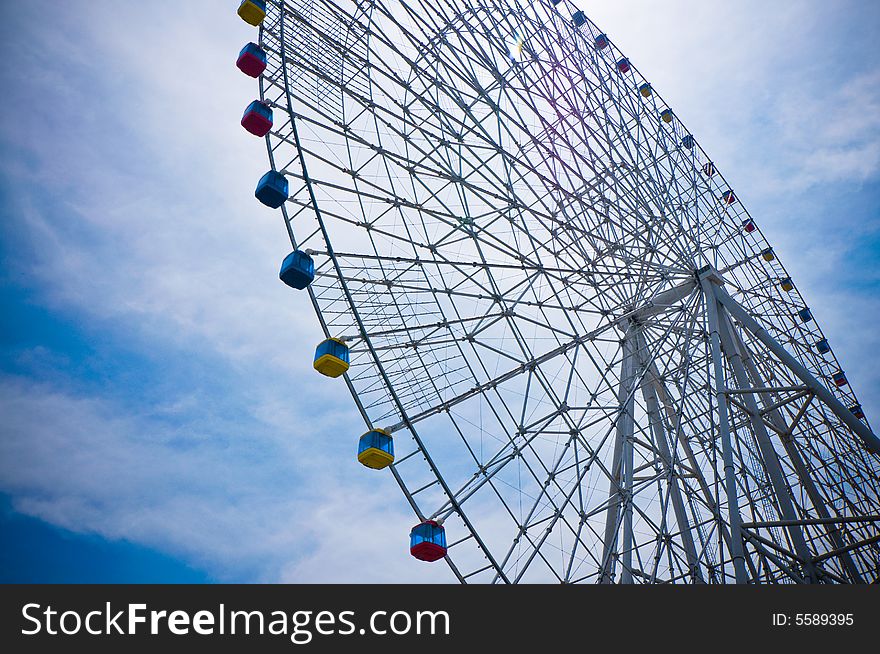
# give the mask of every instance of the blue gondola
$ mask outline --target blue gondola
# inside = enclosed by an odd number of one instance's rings
[[[688,135],[684,136],[681,142],[683,146],[687,149],[692,149],[695,145],[695,140],[693,136],[688,134]]]
[[[349,369],[350,361],[350,352],[348,347],[341,339],[333,338],[329,338],[320,343],[316,349],[313,366],[317,371],[326,376],[333,378],[337,378],[343,374]]]
[[[708,162],[703,166],[702,170],[704,174],[708,177],[712,177],[716,172],[716,168],[712,162]]]
[[[579,27],[586,23],[586,18],[585,14],[581,11],[576,11],[573,15],[572,19],[575,25]]]
[[[374,469],[382,469],[394,462],[394,453],[393,438],[386,430],[377,428],[362,435],[359,442],[358,453],[358,461],[367,467]]]
[[[812,321],[812,316],[811,312],[809,308],[805,308],[797,312],[802,322],[806,323]]]
[[[250,42],[241,50],[237,60],[236,65],[242,72],[251,77],[257,78],[263,73],[267,66],[268,60],[266,52],[256,43]]]
[[[827,339],[824,338],[816,342],[816,349],[818,353],[823,354],[828,354],[831,350],[829,343]]]
[[[276,209],[282,206],[287,199],[288,195],[288,182],[285,176],[276,171],[269,171],[260,179],[255,192],[255,197],[263,204],[271,208]]]
[[[431,562],[436,561],[446,556],[447,546],[444,526],[433,520],[427,520],[412,528],[410,535],[410,549],[411,555],[420,560]]]
[[[310,255],[300,250],[295,250],[286,256],[281,266],[279,277],[286,285],[298,290],[302,290],[309,286],[314,279],[315,275],[315,269],[314,262]]]

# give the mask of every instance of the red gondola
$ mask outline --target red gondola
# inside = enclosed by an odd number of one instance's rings
[[[265,51],[256,44],[251,42],[244,46],[240,53],[236,63],[237,67],[244,73],[250,77],[257,78],[263,73],[267,66],[268,59]]]
[[[256,136],[263,137],[271,130],[273,123],[273,113],[268,104],[259,100],[255,100],[247,107],[241,120],[241,124],[247,131]]]
[[[444,527],[434,520],[427,520],[412,528],[410,536],[410,552],[412,556],[420,560],[430,562],[436,561],[446,556],[447,550],[445,531]]]

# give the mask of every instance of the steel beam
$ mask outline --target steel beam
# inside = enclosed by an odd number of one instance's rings
[[[791,496],[789,486],[785,478],[778,456],[762,418],[754,394],[745,392],[742,397],[745,402],[754,435],[761,453],[762,461],[774,491],[783,519],[793,521],[797,518]],[[707,302],[714,303],[723,310],[718,311],[718,323],[723,351],[731,368],[737,384],[742,388],[749,387],[749,379],[734,340],[733,325],[723,308],[718,306],[714,293],[707,297]],[[805,561],[806,578],[818,583],[818,578],[811,562],[812,557],[801,527],[794,524],[788,527],[788,532],[798,556]]]
[[[621,504],[624,504],[624,535],[621,549],[622,561],[621,583],[632,583],[631,563],[632,547],[632,517],[631,498],[633,467],[632,462],[633,456],[632,441],[634,424],[633,417],[634,403],[633,382],[635,371],[633,356],[631,325],[627,325],[625,334],[621,340],[621,368],[618,395],[619,412],[609,486],[609,504],[606,515],[602,561],[599,583],[612,583],[618,551],[617,546]]]
[[[860,420],[846,407],[798,361],[790,354],[740,305],[721,287],[713,285],[714,295],[727,311],[772,352],[809,388],[813,391],[826,406],[861,439],[865,446],[874,454],[880,454],[880,440],[865,423]]]
[[[722,359],[717,303],[712,289],[713,283],[704,277],[701,281],[708,323],[714,374],[714,385],[719,423],[718,427],[721,442],[725,481],[725,489],[728,500],[728,515],[731,533],[731,537],[729,542],[734,568],[736,583],[741,584],[747,583],[744,550],[735,474],[726,393],[726,384]]]
[[[699,564],[687,514],[681,494],[678,477],[675,471],[675,462],[672,456],[660,413],[659,404],[655,389],[648,373],[642,376],[641,389],[646,406],[651,430],[663,464],[670,490],[671,500],[692,580],[696,583],[704,583]],[[636,349],[638,362],[641,368],[647,371],[648,365],[645,339],[641,333],[636,333]]]
[[[841,562],[854,582],[864,584],[864,580],[845,546],[842,533],[836,523],[832,521],[823,496],[819,492],[808,470],[792,432],[809,404],[809,399],[799,412],[791,427],[787,426],[786,421],[779,411],[784,402],[772,403],[772,397],[760,395],[761,400],[765,407],[763,411],[770,423],[780,434],[782,444],[797,474],[799,481],[805,490],[815,510],[823,522],[835,550],[840,552]],[[742,357],[742,361],[753,385],[768,390],[748,347],[738,333],[731,327],[731,332]]]

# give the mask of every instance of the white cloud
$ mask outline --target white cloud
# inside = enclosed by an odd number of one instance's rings
[[[327,442],[327,436],[308,422],[295,423],[296,429],[274,432],[248,416],[237,422],[210,419],[213,402],[208,398],[186,398],[200,403],[201,409],[180,423],[161,414],[177,414],[177,408],[133,416],[108,400],[77,396],[75,392],[24,380],[0,378],[0,414],[4,415],[0,443],[0,477],[5,492],[13,494],[15,509],[69,530],[136,542],[175,554],[222,580],[303,581],[373,581],[392,578],[392,570],[408,566],[407,535],[413,519],[400,502],[391,476],[372,473],[353,462],[351,438]],[[327,465],[330,453],[351,465]]]

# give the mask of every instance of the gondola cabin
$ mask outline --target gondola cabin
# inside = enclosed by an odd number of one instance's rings
[[[577,11],[573,14],[572,19],[575,26],[580,27],[586,23],[586,18],[585,14],[581,11]]]
[[[266,52],[255,43],[251,42],[244,46],[240,53],[236,63],[237,68],[250,77],[257,78],[263,73],[267,66],[267,57]]]
[[[349,369],[350,363],[350,354],[349,349],[345,343],[341,340],[336,338],[330,338],[323,341],[316,349],[313,366],[315,370],[326,376],[333,378],[337,378],[344,374]]]
[[[695,145],[695,138],[691,135],[687,135],[683,137],[681,142],[684,148],[688,149],[692,149]]]
[[[723,203],[727,205],[733,205],[736,201],[736,196],[731,190],[727,190],[722,194],[721,199]]]
[[[837,387],[842,387],[848,384],[848,381],[844,372],[842,371],[838,371],[832,375],[832,379]]]
[[[444,527],[434,520],[428,520],[412,528],[410,535],[410,554],[419,560],[431,562],[439,560],[446,556],[447,550],[445,531]]]
[[[787,292],[791,292],[794,288],[794,284],[790,277],[786,277],[780,281],[780,285],[783,291]]]
[[[663,122],[668,123],[672,123],[674,115],[671,109],[666,109],[661,112],[660,116]]]
[[[631,70],[631,66],[628,58],[622,58],[618,60],[616,65],[619,72],[623,74],[627,73]]]
[[[828,340],[824,338],[816,342],[816,348],[817,352],[824,355],[830,352],[831,350]]]
[[[282,206],[288,197],[288,182],[285,176],[276,171],[269,171],[259,180],[255,193],[255,197],[263,204],[271,208],[276,209]]]
[[[865,415],[860,404],[856,404],[849,407],[849,409],[851,412],[857,419],[862,420],[865,418]]]
[[[266,16],[266,4],[265,0],[242,0],[238,9],[238,14],[245,22],[257,28],[262,23]]]
[[[273,124],[273,113],[269,105],[259,100],[255,100],[246,108],[241,121],[241,125],[250,133],[256,136],[261,137],[265,136],[270,130]]]
[[[811,312],[809,308],[805,308],[799,311],[798,310],[798,315],[802,322],[806,323],[812,321],[812,316]]]
[[[713,177],[716,172],[716,168],[712,162],[707,162],[702,168],[702,172],[708,177]]]
[[[279,276],[282,282],[291,287],[298,290],[302,290],[308,287],[314,279],[315,275],[315,269],[314,262],[310,255],[300,250],[295,250],[286,256],[282,263]]]
[[[650,83],[644,83],[639,86],[639,91],[642,96],[646,98],[650,98],[653,92],[652,87]]]
[[[761,252],[761,256],[765,261],[770,262],[775,259],[775,254],[772,248],[767,248]]]
[[[750,219],[746,219],[748,220],[743,221],[742,225],[743,229],[746,233],[753,233],[756,229],[756,224]]]
[[[601,50],[607,47],[610,43],[608,37],[604,33],[597,35],[594,41],[594,45],[597,50]]]
[[[385,430],[377,428],[366,433],[360,437],[357,460],[363,465],[372,469],[382,469],[394,462],[394,453],[393,440],[390,434]]]

